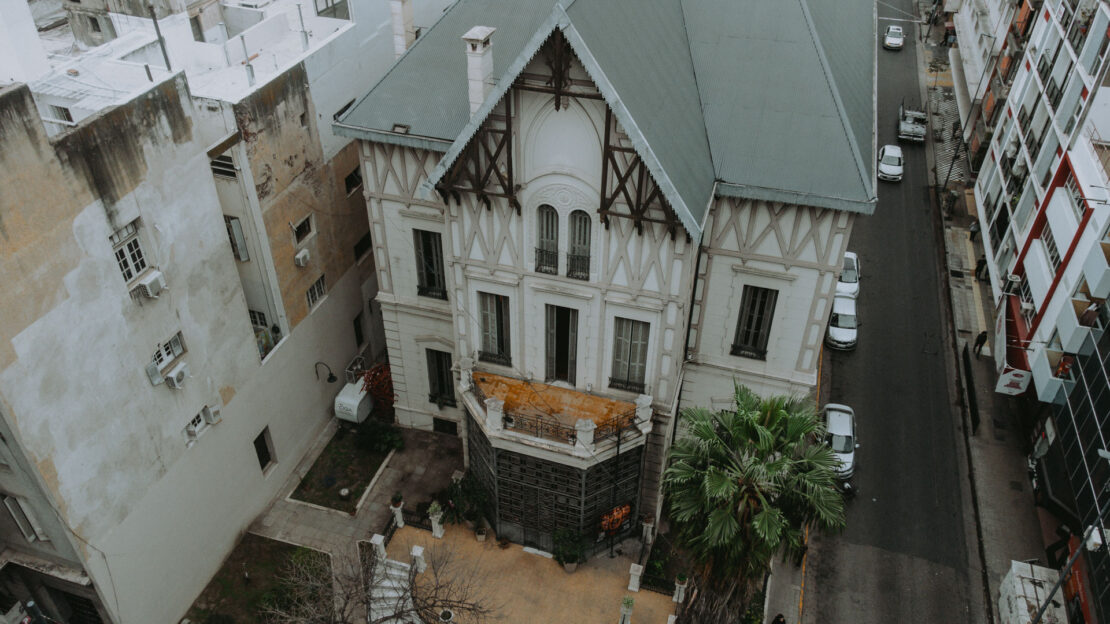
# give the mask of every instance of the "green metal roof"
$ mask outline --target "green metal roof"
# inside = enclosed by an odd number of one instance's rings
[[[713,194],[819,206],[869,214],[874,211],[875,4],[861,0],[492,0],[460,0],[420,38],[375,87],[334,124],[337,134],[446,152],[429,182],[438,180],[554,28],[561,29],[689,233],[698,240]],[[492,26],[495,88],[471,120],[461,35],[475,25]],[[407,134],[392,133],[395,123],[410,126]]]

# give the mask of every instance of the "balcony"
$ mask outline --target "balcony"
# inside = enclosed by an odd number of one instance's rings
[[[612,399],[553,385],[523,380],[478,370],[468,370],[464,359],[460,388],[464,403],[491,441],[514,442],[587,459],[597,459],[595,454],[603,447],[613,446],[617,436],[624,432],[622,439],[623,444],[642,443],[651,428],[652,398],[643,394],[633,403]]]
[[[578,254],[567,254],[568,263],[567,276],[574,279],[588,280],[590,276],[590,257],[588,254],[584,255]]]
[[[540,273],[553,274],[558,274],[558,252],[541,248],[536,248],[536,254],[535,271]]]
[[[1078,352],[1086,336],[1093,331],[1096,341],[1105,329],[1103,321],[1100,317],[1100,312],[1106,301],[1092,301],[1086,292],[1080,290],[1062,307],[1056,323],[1059,339],[1063,350],[1071,353]]]
[[[1090,296],[1094,299],[1107,299],[1110,295],[1110,233],[1106,234],[1102,240],[1093,245],[1083,264],[1083,275],[1087,283],[1090,292]]]
[[[1031,360],[1033,377],[1039,401],[1051,403],[1061,389],[1067,394],[1076,385],[1072,369],[1075,364],[1075,356],[1042,345],[1035,347]]]

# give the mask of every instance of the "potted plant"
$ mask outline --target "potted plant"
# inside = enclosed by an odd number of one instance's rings
[[[400,508],[403,504],[403,497],[402,493],[398,491],[393,494],[391,498],[391,507],[396,508]]]
[[[482,542],[486,540],[488,529],[481,526],[475,529],[475,533],[477,541]]]
[[[584,551],[580,537],[574,530],[567,528],[561,528],[556,530],[553,536],[553,555],[556,561],[562,565],[567,573],[571,573],[575,571],[578,565],[584,558]]]

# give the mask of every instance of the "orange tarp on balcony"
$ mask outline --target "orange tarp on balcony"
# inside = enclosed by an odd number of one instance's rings
[[[606,398],[538,382],[531,382],[486,372],[475,371],[472,377],[474,383],[487,398],[503,399],[505,412],[526,415],[551,417],[572,428],[578,419],[589,419],[600,425],[606,421],[617,416],[634,412],[636,406],[632,403]]]

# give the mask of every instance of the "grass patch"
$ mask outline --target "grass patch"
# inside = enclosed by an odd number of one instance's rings
[[[281,584],[278,579],[288,559],[299,551],[307,553],[303,556],[318,556],[327,558],[326,554],[247,533],[229,555],[222,566],[187,613],[186,618],[197,624],[250,624],[262,622],[258,612],[260,606],[278,595]],[[244,571],[249,575],[249,581],[244,578]]]
[[[389,447],[383,444],[368,444],[367,440],[379,440],[391,428],[382,429],[383,425],[379,421],[368,420],[356,427],[341,425],[292,495],[294,499],[353,514],[359,499],[389,452]],[[343,487],[351,490],[347,500],[340,499],[340,491]]]

